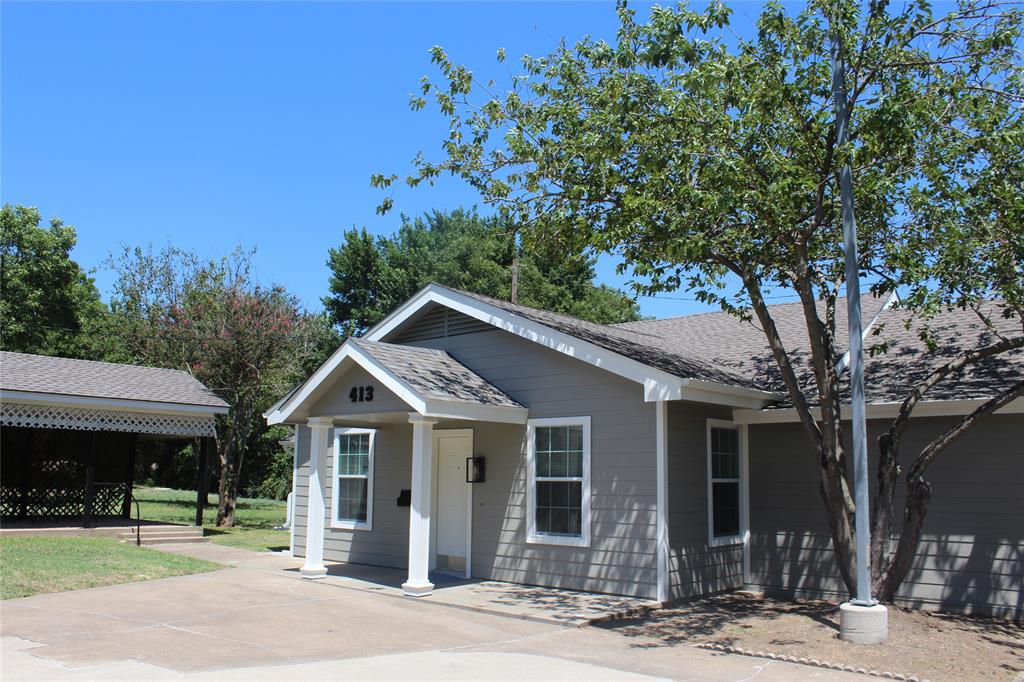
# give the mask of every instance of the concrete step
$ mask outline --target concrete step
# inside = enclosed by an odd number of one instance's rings
[[[198,535],[192,534],[166,535],[150,536],[143,532],[141,540],[142,545],[170,544],[175,543],[194,543],[207,542],[208,538]],[[121,538],[121,542],[131,544],[135,544],[135,539],[134,534]]]
[[[141,543],[143,545],[171,544],[182,543],[202,543],[210,541],[205,537],[192,535],[182,536],[173,536],[147,537],[144,532]],[[124,542],[134,543],[134,538],[127,540],[121,540]]]
[[[156,544],[185,543],[202,542],[206,541],[203,528],[192,526],[142,526],[141,531],[141,544],[145,545]],[[129,532],[122,532],[117,536],[122,542],[136,543],[135,528]]]

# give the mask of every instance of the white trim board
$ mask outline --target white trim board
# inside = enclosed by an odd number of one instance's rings
[[[0,389],[0,401],[34,404],[40,404],[89,409],[102,409],[152,413],[206,415],[228,413],[229,407],[208,406],[179,403],[71,395],[67,394],[56,394],[5,389]]]
[[[578,338],[439,285],[429,284],[368,332],[364,338],[371,341],[380,341],[431,302],[439,304],[508,332],[643,385],[645,401],[692,399],[737,407],[760,407],[783,396],[773,393],[678,377]]]
[[[284,423],[291,419],[296,411],[324,382],[329,380],[345,361],[350,361],[363,369],[417,413],[424,416],[433,417],[522,424],[526,422],[528,410],[521,407],[486,405],[448,401],[423,394],[395,375],[385,366],[349,339],[297,389],[289,399],[266,414],[268,424]],[[356,419],[361,415],[348,415],[333,415],[337,419]]]
[[[343,427],[335,427],[333,439],[329,442],[333,443],[331,458],[331,481],[332,489],[330,513],[330,528],[335,530],[372,531],[373,523],[375,460],[375,443],[376,431],[372,429]],[[366,521],[342,520],[338,519],[340,489],[338,467],[340,452],[339,448],[341,437],[348,435],[369,435],[368,451],[367,492],[367,516]]]
[[[705,472],[706,488],[707,528],[708,546],[715,547],[742,545],[743,559],[743,573],[744,583],[749,579],[749,544],[750,540],[749,517],[749,451],[747,441],[747,429],[745,425],[726,420],[708,418],[706,422],[705,440],[706,452],[706,468]],[[739,531],[736,535],[716,537],[714,533],[713,504],[712,450],[711,433],[713,428],[734,430],[738,433],[739,457],[739,477],[738,481],[739,505]]]
[[[591,416],[573,416],[569,417],[539,418],[531,419],[527,422],[526,436],[527,500],[527,544],[558,545],[578,547],[589,547],[591,540],[591,499],[592,495],[591,480]],[[536,427],[556,427],[558,426],[582,426],[583,456],[581,490],[581,535],[575,536],[538,533],[536,529],[536,448],[535,431]]]
[[[474,456],[474,432],[472,428],[462,429],[434,429],[432,433],[433,459],[431,509],[431,520],[430,563],[432,570],[436,570],[437,562],[437,532],[439,525],[439,516],[437,508],[440,497],[436,494],[439,484],[440,456],[441,452],[440,443],[442,438],[461,438],[469,440],[471,457]],[[473,518],[473,483],[467,483],[466,516],[466,551],[464,577],[468,579],[472,577],[472,540]]]
[[[986,398],[972,399],[923,401],[918,404],[912,414],[912,418],[967,415],[989,399]],[[733,409],[733,421],[738,424],[765,424],[799,422],[799,417],[795,408],[761,410],[757,409]],[[894,418],[903,402],[891,402],[889,403],[871,403],[866,406],[866,418],[871,419]],[[1024,398],[1016,398],[994,414],[1024,414]],[[820,408],[812,408],[811,413],[816,420],[821,420]],[[842,416],[844,420],[850,420],[850,413],[847,409]]]

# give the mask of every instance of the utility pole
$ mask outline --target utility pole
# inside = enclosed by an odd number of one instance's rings
[[[832,81],[835,110],[836,144],[844,156],[840,172],[840,205],[844,238],[850,369],[853,464],[855,489],[856,579],[856,597],[840,607],[840,635],[843,639],[863,644],[880,644],[887,639],[887,609],[873,599],[871,592],[870,553],[869,499],[865,403],[863,370],[864,366],[857,243],[852,173],[846,148],[849,140],[849,113],[847,104],[846,67],[840,36],[840,17],[833,15],[830,19],[833,74]],[[837,2],[831,10],[838,14]]]
[[[514,256],[511,266],[511,290],[510,301],[513,303],[518,303],[519,273],[519,260],[517,256]]]

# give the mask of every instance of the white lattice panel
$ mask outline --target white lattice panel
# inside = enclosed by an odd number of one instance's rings
[[[214,417],[208,416],[146,413],[4,402],[0,406],[0,422],[3,426],[34,427],[76,430],[115,431],[193,437],[215,436]]]

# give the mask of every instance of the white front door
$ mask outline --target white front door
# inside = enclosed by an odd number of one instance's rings
[[[472,456],[472,429],[440,430],[434,432],[434,449],[436,462],[434,523],[435,565],[438,570],[470,576],[470,518],[472,487],[466,480],[466,459]]]

